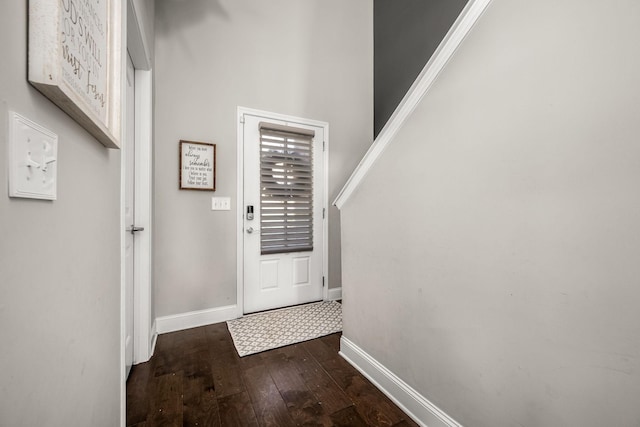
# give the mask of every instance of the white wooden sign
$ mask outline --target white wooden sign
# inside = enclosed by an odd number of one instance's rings
[[[104,145],[111,148],[120,148],[121,119],[120,114],[122,49],[121,44],[122,22],[121,0],[29,0],[29,79],[30,83],[77,121]]]
[[[187,189],[215,191],[216,144],[187,141],[180,141],[180,189]]]

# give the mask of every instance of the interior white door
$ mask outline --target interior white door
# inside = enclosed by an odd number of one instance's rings
[[[133,312],[134,306],[134,281],[135,277],[134,266],[134,246],[135,232],[133,227],[135,219],[135,70],[131,59],[128,55],[126,87],[126,129],[125,140],[123,145],[125,161],[125,222],[126,226],[125,237],[125,356],[126,377],[128,375],[133,364],[134,322]]]
[[[323,268],[324,186],[324,155],[323,151],[324,131],[322,127],[271,119],[264,117],[245,114],[243,136],[243,185],[244,203],[243,226],[244,279],[243,302],[244,312],[248,313],[322,300],[323,294]],[[294,173],[289,169],[296,169],[295,160],[279,162],[272,159],[266,162],[264,139],[261,145],[260,124],[272,124],[313,131],[315,135],[308,150],[312,153],[311,160],[312,189],[311,193],[312,203],[310,223],[312,227],[312,248],[290,251],[284,249],[277,253],[271,253],[267,245],[274,232],[268,231],[269,219],[268,212],[273,210],[265,193],[270,181],[276,185],[293,186],[285,179]],[[296,146],[285,142],[281,153],[284,159],[289,156],[296,157]],[[297,202],[281,195],[280,202],[290,206],[295,206]],[[280,210],[281,217],[295,219],[295,213],[287,213],[286,207]],[[253,218],[247,213],[252,210]]]

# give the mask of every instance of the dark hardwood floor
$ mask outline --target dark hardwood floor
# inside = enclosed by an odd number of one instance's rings
[[[241,358],[237,355],[225,322],[203,327],[161,335],[158,339],[155,354],[149,362],[134,366],[127,382],[127,425],[140,427],[163,426],[398,426],[413,426],[417,425],[355,369],[338,355],[340,333],[306,342]]]

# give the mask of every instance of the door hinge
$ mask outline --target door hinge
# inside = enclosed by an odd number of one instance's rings
[[[325,278],[323,275],[322,280],[322,286],[324,289],[325,285]]]
[[[325,219],[325,213],[326,209],[324,208],[323,207],[322,214],[322,218]]]
[[[323,145],[322,143],[323,147],[323,153],[326,149],[326,141],[323,140]]]
[[[243,124],[245,123],[245,118],[243,113],[241,116],[240,114],[239,121],[239,122]]]

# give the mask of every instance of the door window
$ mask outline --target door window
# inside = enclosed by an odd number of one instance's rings
[[[276,125],[269,123],[260,123],[260,201],[261,255],[267,254],[312,251],[313,247],[313,131],[288,126]]]

